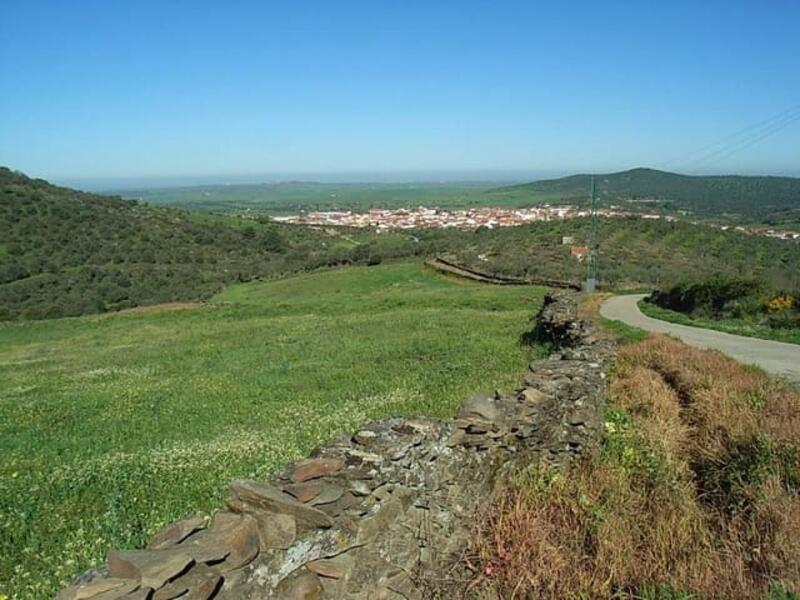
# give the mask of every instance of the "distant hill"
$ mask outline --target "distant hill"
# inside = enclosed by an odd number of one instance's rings
[[[269,222],[153,207],[114,197],[96,195],[56,186],[0,166],[0,320],[20,318],[45,318],[86,314],[150,304],[201,299],[215,292],[228,283],[346,262],[367,262],[371,258],[364,248],[338,235],[318,230]]]
[[[604,201],[638,203],[673,210],[687,210],[699,215],[710,216],[726,215],[744,220],[771,223],[800,223],[800,178],[726,175],[722,176],[690,176],[645,168],[637,168],[632,170],[595,176],[597,192]],[[557,179],[543,180],[495,189],[490,193],[500,196],[529,194],[549,201],[560,200],[575,202],[585,202],[589,194],[591,175],[581,174]]]

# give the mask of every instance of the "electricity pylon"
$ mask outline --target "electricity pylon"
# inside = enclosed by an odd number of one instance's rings
[[[591,178],[591,200],[590,221],[589,250],[586,279],[584,288],[586,292],[595,292],[597,284],[597,249],[598,245],[597,238],[597,200],[595,190],[595,179],[593,175]]]

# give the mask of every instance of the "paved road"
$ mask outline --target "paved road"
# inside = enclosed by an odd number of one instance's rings
[[[717,349],[741,362],[755,364],[772,374],[781,375],[800,383],[800,345],[791,344],[734,335],[716,331],[671,323],[646,316],[639,309],[636,303],[646,295],[625,295],[611,297],[601,305],[600,314],[606,318],[620,321],[650,331],[669,334],[679,338],[691,346]]]

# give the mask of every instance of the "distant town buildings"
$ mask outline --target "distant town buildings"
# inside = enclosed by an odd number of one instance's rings
[[[446,210],[422,206],[408,209],[371,209],[366,212],[340,211],[310,212],[292,216],[274,217],[274,221],[319,226],[340,226],[364,228],[373,228],[380,232],[399,229],[452,228],[466,229],[518,226],[534,222],[570,219],[589,216],[589,209],[572,206],[556,206],[544,205],[530,208],[479,208],[464,210]],[[749,227],[722,225],[708,222],[690,221],[696,225],[703,225],[723,230],[733,230],[749,235],[757,235],[782,239],[800,241],[800,232],[759,227]],[[673,222],[680,220],[679,216],[636,212],[613,206],[597,210],[600,217],[626,217],[635,216],[643,219]],[[582,260],[579,250],[583,246],[575,246],[575,236],[562,236],[562,244],[571,246],[572,255]]]
[[[481,208],[451,211],[421,206],[410,209],[373,209],[363,213],[343,211],[311,212],[299,215],[273,218],[278,221],[311,225],[334,225],[354,227],[373,227],[379,230],[429,228],[450,228],[473,229],[479,227],[487,228],[517,226],[532,222],[558,220],[589,216],[589,210],[572,206],[553,206],[545,205],[540,207],[526,208]],[[615,209],[602,209],[597,212],[602,216],[621,216],[632,215],[636,213]]]

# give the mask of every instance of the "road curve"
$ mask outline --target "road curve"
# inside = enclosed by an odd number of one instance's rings
[[[599,314],[608,319],[615,320],[650,331],[672,335],[694,347],[719,350],[741,362],[758,365],[770,374],[782,376],[800,383],[800,345],[734,335],[722,332],[676,324],[648,317],[639,310],[637,304],[645,295],[631,295],[612,296],[601,305]]]

